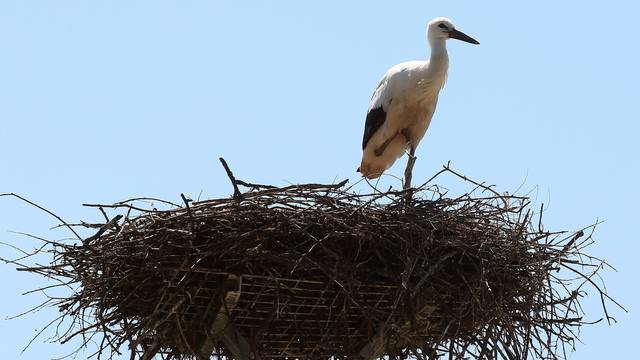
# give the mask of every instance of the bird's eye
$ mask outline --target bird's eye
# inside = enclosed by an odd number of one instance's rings
[[[441,23],[437,26],[439,27],[446,30],[450,30],[449,29],[444,23]]]

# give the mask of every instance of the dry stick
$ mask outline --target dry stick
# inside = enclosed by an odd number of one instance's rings
[[[76,231],[66,222],[59,216],[47,209],[21,196],[14,193],[2,193],[4,194],[0,194],[0,197],[9,196],[15,197],[43,211],[44,211],[57,219],[64,225],[80,240],[82,240],[82,239]]]
[[[187,210],[187,213],[190,218],[192,216],[191,211],[190,205],[188,204],[192,201],[191,199],[187,199],[185,195],[182,192],[180,195],[184,203]]]
[[[84,246],[88,246],[90,242],[98,238],[103,235],[105,231],[106,231],[110,228],[117,225],[117,222],[124,216],[120,214],[118,214],[113,218],[103,225],[101,227],[95,234],[89,237],[84,240]]]
[[[428,179],[428,180],[418,187],[420,189],[424,188],[435,179],[440,175],[445,172],[449,171],[450,163],[450,161],[448,161],[446,165],[443,165],[443,169],[442,169]]]
[[[484,183],[480,183],[473,180],[451,169],[450,165],[448,162],[444,167],[447,171],[458,177],[479,187],[490,192],[491,192],[499,198],[506,204],[504,194],[499,193],[493,189],[492,190],[493,185],[485,185]]]
[[[233,174],[224,158],[220,157],[219,159],[223,166],[233,186],[234,190],[234,198],[239,199],[242,195],[238,187],[238,184],[236,179]]]
[[[180,205],[174,203],[170,201],[164,200],[158,198],[148,197],[137,197],[131,198],[126,200],[117,202],[113,204],[97,204],[85,203],[81,205],[88,207],[104,207],[108,208],[131,207],[135,207],[130,203],[139,202],[157,202],[162,203],[173,206],[175,208],[180,208]],[[99,210],[104,212],[104,209]],[[106,217],[106,214],[103,215]]]
[[[236,182],[240,185],[244,186],[245,187],[259,189],[259,188],[268,189],[274,189],[278,188],[276,186],[260,184],[253,183],[247,182],[237,179],[236,178]]]

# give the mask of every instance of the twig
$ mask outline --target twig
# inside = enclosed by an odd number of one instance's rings
[[[21,196],[14,193],[2,193],[4,194],[0,194],[0,197],[11,196],[19,199],[45,212],[54,217],[58,220],[64,225],[80,240],[82,240],[82,239],[76,231],[65,221],[59,216],[47,209]]]
[[[87,238],[83,241],[84,246],[89,246],[91,241],[92,241],[98,238],[103,235],[105,231],[112,227],[117,226],[118,221],[124,216],[120,214],[118,214],[101,227],[95,234]]]
[[[242,194],[239,189],[238,187],[238,183],[224,158],[220,157],[219,160],[222,164],[231,182],[234,189],[234,195],[233,193],[234,198],[238,199],[241,198]]]

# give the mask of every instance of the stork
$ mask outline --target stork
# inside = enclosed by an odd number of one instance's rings
[[[446,18],[437,18],[428,23],[427,36],[431,51],[429,61],[408,61],[393,66],[385,73],[374,92],[367,113],[362,145],[363,151],[362,161],[358,170],[365,178],[376,179],[407,151],[409,158],[405,172],[404,188],[409,188],[411,181],[411,172],[416,159],[415,150],[428,128],[435,110],[439,94],[446,80],[449,62],[446,46],[446,41],[451,38],[474,44],[480,44],[475,39],[456,29],[452,21]]]

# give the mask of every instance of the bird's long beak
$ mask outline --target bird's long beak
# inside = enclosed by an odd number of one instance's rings
[[[475,44],[479,44],[479,42],[471,37],[467,35],[462,32],[455,29],[453,29],[449,31],[449,37],[455,39],[456,39],[470,43]]]

